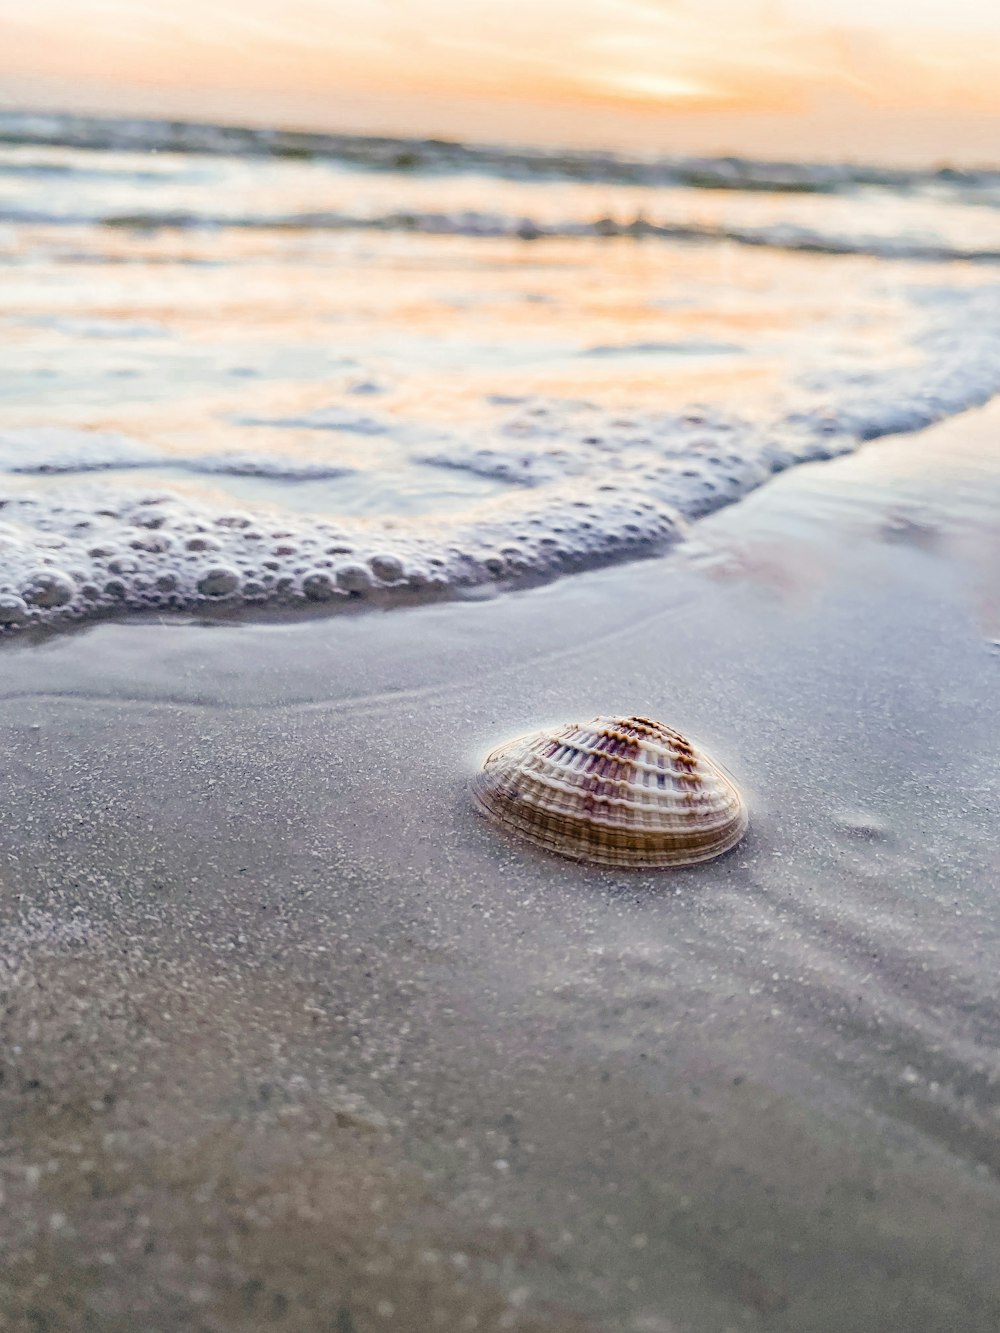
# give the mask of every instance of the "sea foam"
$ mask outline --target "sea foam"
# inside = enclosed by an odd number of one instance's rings
[[[896,367],[827,375],[815,405],[757,423],[707,407],[676,413],[616,413],[590,402],[503,395],[508,414],[488,443],[455,434],[416,450],[415,466],[463,469],[503,482],[497,495],[455,514],[357,519],[292,514],[277,508],[242,509],[193,500],[174,491],[80,482],[26,493],[23,484],[0,489],[0,626],[14,630],[130,611],[188,611],[214,608],[335,606],[364,599],[394,601],[459,595],[482,586],[514,587],[613,561],[658,553],[683,536],[691,522],[741,497],[786,467],[840,455],[881,434],[918,429],[1000,393],[1000,294],[982,288],[926,303],[938,318],[920,335],[921,358]],[[151,448],[116,436],[54,429],[0,436],[0,468],[40,473],[149,465]],[[171,456],[175,467],[292,480],[313,475],[283,455]],[[322,411],[297,420],[299,425],[328,430],[334,419]]]

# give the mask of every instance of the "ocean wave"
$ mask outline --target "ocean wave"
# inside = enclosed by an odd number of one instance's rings
[[[115,433],[42,426],[0,431],[0,472],[18,475],[52,475],[96,471],[121,470],[153,466],[164,457],[161,450]]]
[[[34,427],[0,432],[0,472],[16,476],[67,476],[79,474],[138,470],[178,471],[211,476],[254,477],[285,482],[324,481],[351,475],[352,469],[341,464],[320,460],[302,460],[279,455],[244,450],[210,454],[171,454],[151,445],[115,434],[59,427]]]
[[[689,339],[669,341],[646,341],[626,343],[598,344],[584,349],[580,352],[581,356],[604,358],[609,357],[643,355],[669,355],[699,357],[706,356],[727,356],[743,354],[746,349],[738,344],[718,341]]]
[[[47,315],[20,317],[17,322],[28,327],[42,328],[76,337],[103,339],[140,339],[164,337],[170,332],[163,324],[147,320],[132,320],[112,317]]]
[[[320,133],[205,123],[81,116],[62,113],[0,111],[0,142],[15,145],[55,145],[86,149],[336,161],[364,169],[400,172],[483,172],[504,177],[554,179],[628,185],[680,185],[694,188],[789,193],[829,193],[873,185],[904,192],[924,189],[973,191],[1000,189],[1000,169],[961,169],[946,165],[922,171],[858,163],[815,163],[750,159],[745,157],[631,156],[610,151],[516,147],[436,139]]]
[[[641,214],[630,218],[607,217],[545,222],[528,217],[472,211],[440,212],[397,211],[379,214],[351,214],[331,211],[263,214],[211,214],[193,211],[159,210],[124,213],[97,211],[52,212],[7,206],[0,208],[0,222],[66,226],[92,225],[141,231],[178,230],[345,231],[407,232],[429,235],[504,238],[537,243],[548,239],[661,240],[702,244],[725,243],[758,248],[834,256],[869,256],[883,259],[928,262],[1000,263],[1000,247],[953,245],[934,236],[889,235],[838,233],[787,223],[757,226],[653,220]]]
[[[389,423],[370,416],[359,415],[337,407],[329,407],[292,415],[263,416],[244,415],[233,418],[239,424],[250,426],[267,426],[283,428],[343,432],[364,435],[385,435],[390,429]],[[364,384],[351,386],[347,391],[355,393],[378,393],[377,386]]]

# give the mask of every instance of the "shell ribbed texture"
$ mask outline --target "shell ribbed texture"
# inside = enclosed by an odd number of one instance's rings
[[[633,717],[598,717],[583,726],[575,723],[512,740],[492,751],[472,786],[476,807],[499,825],[548,850],[579,861],[624,868],[660,868],[685,866],[712,859],[733,847],[744,835],[748,822],[746,806],[734,781],[722,768],[673,729],[648,719]]]

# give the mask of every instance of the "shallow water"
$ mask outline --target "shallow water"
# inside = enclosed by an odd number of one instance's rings
[[[990,174],[904,173],[745,162],[628,162],[605,155],[541,155],[457,145],[283,139],[232,130],[0,116],[0,238],[4,375],[0,391],[0,633],[133,611],[338,606],[367,597],[398,604],[547,579],[666,548],[699,519],[795,463],[851,451],[863,440],[927,424],[987,400],[1000,386],[1000,293],[989,257],[1000,253],[996,179]]]
[[[154,1327],[244,1328],[280,1316],[289,1328],[592,1330],[627,1333],[993,1331],[1000,1316],[995,953],[998,783],[997,414],[993,412],[791,473],[699,525],[697,539],[673,555],[486,602],[279,625],[119,624],[6,648],[3,713],[8,780],[1,837],[6,906],[8,1195],[7,1301],[15,1319],[125,1329],[140,1314]],[[588,871],[504,841],[470,811],[466,781],[486,748],[528,726],[609,709],[648,711],[695,734],[747,784],[753,820],[749,839],[721,862],[665,876]]]

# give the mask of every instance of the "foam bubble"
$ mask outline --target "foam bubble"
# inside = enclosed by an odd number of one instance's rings
[[[8,594],[0,594],[0,627],[15,628],[26,625],[30,620],[30,612],[27,602],[19,596]]]
[[[219,600],[234,595],[240,588],[240,575],[237,570],[227,566],[214,566],[207,569],[197,578],[196,589],[200,595],[211,600]]]
[[[311,570],[302,577],[302,591],[305,598],[310,601],[317,602],[327,602],[336,598],[340,592],[332,574],[324,570]]]
[[[51,610],[69,605],[74,599],[78,591],[76,584],[70,575],[59,569],[41,569],[30,571],[21,588],[21,596],[26,604],[44,610]]]

